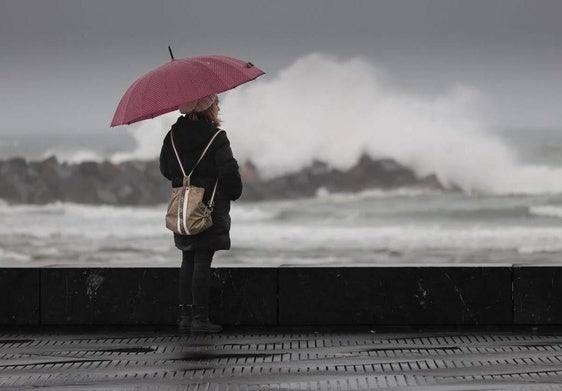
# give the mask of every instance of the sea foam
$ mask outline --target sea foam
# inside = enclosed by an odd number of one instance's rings
[[[534,215],[546,217],[562,218],[562,205],[543,205],[539,206],[533,206],[529,208],[529,213]]]

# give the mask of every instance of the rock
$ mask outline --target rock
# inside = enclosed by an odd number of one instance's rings
[[[55,201],[57,198],[48,184],[45,178],[41,176],[37,169],[37,163],[32,163],[28,164],[24,159],[18,158],[14,158],[2,163],[0,173],[0,197],[9,202],[42,204]]]
[[[36,203],[40,204],[57,201],[93,204],[132,205],[152,205],[167,203],[170,192],[170,183],[160,174],[158,161],[131,161],[115,164],[108,161],[73,164],[60,163],[54,156],[39,162],[28,162],[20,157],[0,162],[0,198],[11,203]],[[373,159],[367,155],[362,155],[354,166],[345,171],[335,169],[321,161],[313,161],[311,165],[296,172],[286,174],[270,179],[262,179],[256,166],[250,162],[243,164],[240,169],[244,184],[242,200],[251,201],[271,199],[289,199],[315,196],[320,189],[330,192],[354,192],[374,188],[389,189],[401,187],[421,187],[445,190],[435,175],[418,178],[412,170],[391,159]]]

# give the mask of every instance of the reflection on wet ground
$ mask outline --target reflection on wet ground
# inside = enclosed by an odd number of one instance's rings
[[[116,331],[76,332],[6,333],[0,336],[0,389],[81,389],[238,390],[299,389],[322,390],[347,390],[387,388],[422,390],[482,390],[486,389],[541,390],[562,389],[562,333],[429,331],[411,332],[376,332],[372,330],[318,331],[293,332],[270,329],[248,331],[233,329],[218,335],[181,335],[168,330],[146,332],[121,329]]]

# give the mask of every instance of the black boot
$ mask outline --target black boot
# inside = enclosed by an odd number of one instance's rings
[[[192,316],[191,311],[192,313],[192,305],[185,304],[181,304],[179,305],[180,313],[179,321],[178,325],[179,331],[184,333],[188,333],[190,332]]]
[[[193,305],[192,319],[191,324],[191,331],[195,333],[218,333],[222,331],[222,326],[211,323],[209,319],[208,306],[197,305]]]

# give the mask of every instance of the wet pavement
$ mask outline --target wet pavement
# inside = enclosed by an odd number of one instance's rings
[[[0,390],[40,389],[45,390],[125,390],[129,389],[164,390],[343,390],[376,389],[449,390],[562,390],[562,332],[502,331],[485,332],[471,331],[376,331],[372,330],[316,331],[312,330],[298,331],[268,329],[254,330],[232,328],[218,335],[180,335],[172,329],[130,330],[122,328],[110,331],[96,331],[50,329],[39,332],[23,331],[0,332]]]

